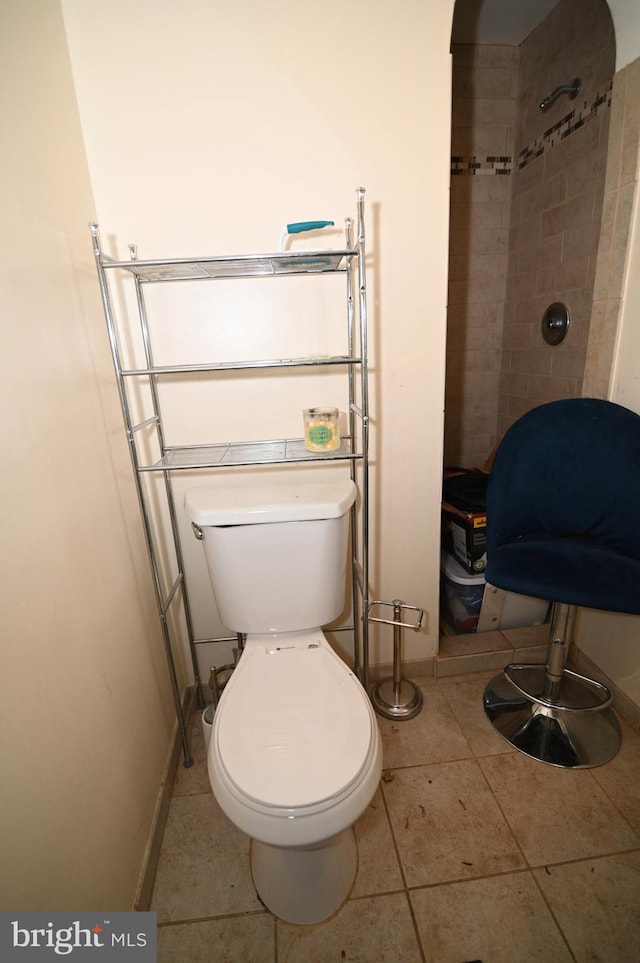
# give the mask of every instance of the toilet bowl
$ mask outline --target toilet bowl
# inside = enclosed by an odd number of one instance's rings
[[[352,826],[365,810],[377,790],[382,768],[382,753],[378,727],[371,705],[359,681],[332,649],[320,630],[269,637],[248,637],[238,665],[226,687],[215,715],[207,762],[211,785],[219,804],[230,820],[251,837],[251,869],[260,898],[276,915],[290,922],[313,923],[330,916],[347,898],[357,870],[357,853]]]
[[[203,542],[216,599],[228,627],[247,634],[242,654],[222,694],[215,713],[207,754],[208,775],[215,797],[228,818],[251,838],[251,872],[260,899],[277,916],[292,923],[316,924],[338,910],[350,892],[357,870],[357,849],[353,826],[375,795],[382,771],[381,739],[374,711],[360,681],[331,647],[320,626],[337,617],[343,605],[348,528],[347,515],[356,495],[352,481],[336,485],[236,491],[187,492],[185,507]]]

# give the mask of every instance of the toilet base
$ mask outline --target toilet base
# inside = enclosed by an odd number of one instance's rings
[[[315,847],[296,849],[271,846],[251,839],[251,868],[254,884],[261,900],[274,915],[286,922],[309,925],[323,921],[337,911],[347,898],[355,880],[358,858],[354,830],[351,826],[337,836]]]

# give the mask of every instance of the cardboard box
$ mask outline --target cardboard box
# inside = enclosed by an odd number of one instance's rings
[[[466,571],[472,574],[482,573],[486,566],[486,511],[463,510],[446,502],[442,502],[443,516],[443,535],[449,535],[451,548],[454,554]]]

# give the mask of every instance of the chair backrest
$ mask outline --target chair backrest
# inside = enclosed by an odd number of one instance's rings
[[[640,559],[640,415],[611,402],[597,399],[576,398],[552,402],[530,410],[507,431],[497,451],[489,479],[487,497],[487,554],[503,544],[528,535],[588,536],[631,558]]]

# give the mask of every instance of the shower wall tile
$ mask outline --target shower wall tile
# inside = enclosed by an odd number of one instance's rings
[[[536,271],[536,282],[535,289],[537,294],[543,295],[548,291],[551,298],[552,291],[564,289],[565,293],[574,288],[582,289],[587,285],[589,278],[589,272],[590,260],[589,256],[568,258],[564,252],[562,261],[542,267],[538,267]]]
[[[468,127],[476,125],[482,127],[511,127],[515,120],[515,101],[486,97],[481,97],[477,99],[468,99],[454,100],[452,117],[454,126]],[[510,96],[502,92],[501,97]]]
[[[451,153],[455,156],[460,155],[467,157],[512,156],[514,151],[513,132],[507,128],[497,127],[476,128],[472,127],[459,127],[452,131]]]
[[[622,292],[623,285],[629,247],[631,220],[637,183],[631,184],[622,184],[618,192],[615,228],[612,239],[611,256],[609,267],[608,295],[614,297]]]
[[[490,302],[496,304],[504,298],[505,287],[503,278],[494,279],[483,277],[476,277],[473,282],[473,294],[469,289],[469,281],[465,278],[462,282],[450,281],[449,286],[449,304],[466,303],[472,295],[480,302],[485,303]]]
[[[515,275],[511,274],[507,277],[506,292],[506,296],[508,300],[515,300],[517,309],[518,303],[536,296],[535,271],[530,271]]]
[[[511,370],[525,374],[545,375],[550,373],[551,359],[550,353],[541,347],[526,349],[513,349],[511,352]]]
[[[452,200],[450,211],[450,240],[452,252],[459,250],[461,243],[467,244],[471,239],[475,240],[481,234],[505,234],[508,226],[505,222],[505,214],[503,206],[494,202],[476,203],[470,206],[467,201],[461,202],[456,200]],[[508,235],[505,243],[508,243]]]
[[[468,252],[464,254],[453,254],[449,259],[449,280],[459,281],[468,280],[467,281],[483,280],[491,282],[497,281],[503,285],[507,262],[506,254],[489,253],[483,254]]]
[[[485,393],[483,389],[487,386],[495,391],[498,385],[500,374],[499,370],[487,371],[475,369],[467,369],[456,367],[453,371],[446,387],[446,400],[460,399],[464,398],[469,406],[478,411],[488,412],[492,406],[486,405]],[[479,462],[484,462],[488,452],[484,452]],[[465,419],[467,416],[467,409],[465,405]]]
[[[620,313],[623,284],[627,260],[631,212],[639,177],[640,111],[640,58],[619,72],[614,79],[606,181],[602,215],[600,244],[595,270],[593,313],[589,333],[582,393],[586,396],[608,398],[613,354]]]
[[[638,154],[640,142],[640,70],[635,62],[628,69],[621,160],[620,185],[625,186],[635,184],[638,178]]]
[[[451,185],[452,195],[452,203],[466,203],[472,205],[478,204],[497,203],[510,204],[510,177],[491,175],[489,176],[453,176]]]
[[[477,372],[485,375],[490,372],[499,370],[499,352],[495,350],[474,350],[465,346],[462,352],[455,352],[456,359],[462,360],[463,368],[464,372]]]
[[[511,169],[514,146],[514,127],[519,51],[514,47],[453,45],[453,66],[451,217],[446,409],[445,462],[470,466],[483,464],[495,440],[501,334],[507,264]]]
[[[450,232],[450,244],[451,256],[462,256],[467,252],[488,255],[506,254],[508,249],[508,230],[494,219],[494,223],[485,226],[481,219],[472,225],[465,224],[456,227],[453,223]],[[475,205],[488,213],[495,209],[493,205]],[[471,225],[474,230],[470,230]]]
[[[558,377],[551,375],[544,377],[536,377],[535,386],[527,385],[527,398],[534,392],[538,403],[543,403],[557,399],[560,391],[563,397],[574,397],[579,395],[583,370],[583,359],[579,359],[578,365],[579,371],[578,377],[572,378],[564,374]]]
[[[583,160],[586,155],[592,155],[600,146],[602,129],[601,124],[602,118],[610,115],[605,111],[568,136],[554,141],[551,149],[546,149],[544,154],[545,164],[545,177],[553,177],[558,173],[576,165]],[[580,94],[580,110],[587,114],[589,110],[589,100]],[[610,81],[610,76],[602,84],[603,88],[608,88]],[[578,111],[578,107],[572,107],[569,113],[574,114]],[[599,158],[595,158],[594,163],[598,163]],[[573,180],[574,171],[572,170],[571,175]]]
[[[526,258],[527,254],[532,254],[541,236],[541,218],[539,213],[533,213],[519,221],[513,218],[509,234],[509,250],[511,258],[518,257]],[[511,273],[513,273],[514,264],[510,264]],[[516,266],[515,273],[519,273]]]
[[[448,312],[448,326],[450,331],[456,327],[463,330],[477,326],[485,327],[489,329],[495,327],[495,323],[499,318],[499,306],[491,303],[484,303],[480,302],[468,306],[464,303],[450,305]]]
[[[558,264],[566,250],[566,235],[559,234],[554,237],[544,238],[536,244],[522,250],[517,251],[518,261],[517,268],[518,272],[524,271],[524,264],[540,269]]]
[[[454,336],[454,347],[457,340],[458,348],[462,347],[467,352],[476,352],[483,351],[490,352],[491,356],[487,363],[487,367],[495,368],[495,354],[500,351],[501,345],[501,340],[497,331],[493,328],[487,328],[479,326],[471,326],[459,334],[458,339]]]
[[[596,190],[592,189],[569,198],[564,203],[558,204],[542,212],[541,222],[541,238],[545,238],[562,232],[569,231],[583,225],[592,225],[596,195]]]
[[[559,379],[564,379],[573,381],[575,391],[579,394],[582,379],[584,371],[584,351],[576,352],[568,348],[563,351],[560,344],[558,353],[552,357],[550,369],[550,386]]]
[[[618,229],[619,246],[611,239],[608,256],[598,259],[599,229],[604,202],[604,183],[615,46],[610,15],[604,0],[563,0],[520,47],[453,45],[451,230],[445,438],[448,451],[455,450],[457,464],[483,463],[478,438],[499,437],[516,416],[544,399],[581,394],[594,282],[607,290],[617,283],[624,262],[614,254],[625,249],[625,235]],[[561,350],[544,345],[539,325],[547,305],[559,299],[568,304],[573,323]],[[583,87],[574,101],[562,96],[542,115],[538,103],[551,89],[580,75]],[[620,135],[622,145],[628,143],[628,158],[637,157],[637,140]],[[467,429],[470,411],[486,413],[483,427],[474,416],[473,431]],[[469,335],[473,325],[487,328],[487,338]],[[640,105],[640,77],[634,75],[636,103]],[[491,377],[498,364],[502,367],[497,379]]]
[[[595,263],[594,251],[598,250],[600,234],[600,223],[593,218],[589,223],[567,229],[563,234],[563,256],[569,260],[586,256]]]
[[[614,164],[607,162],[604,187],[606,194],[615,194],[620,184],[620,162],[623,152],[625,110],[627,90],[627,77],[629,66],[614,76],[609,128],[608,147],[608,157],[618,161]]]
[[[510,45],[482,45],[460,44],[454,46],[454,54],[456,67],[473,66],[477,68],[507,66],[517,71],[519,60],[519,49]]]
[[[511,324],[506,327],[502,341],[502,350],[506,351],[509,349],[529,349],[534,342],[534,340],[537,335],[537,329],[531,324],[523,321],[522,323]]]
[[[520,48],[520,74],[513,174],[509,258],[497,427],[500,433],[527,409],[545,401],[582,394],[602,216],[615,50],[610,14],[603,0],[562,0]],[[568,304],[572,323],[565,341],[557,347],[547,346],[541,337],[541,319],[548,305],[558,300]],[[562,95],[543,115],[539,109],[540,100],[558,86],[569,82],[575,77],[581,77],[582,89],[574,101]],[[608,257],[609,270],[614,258]]]

